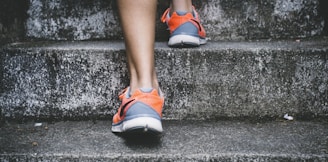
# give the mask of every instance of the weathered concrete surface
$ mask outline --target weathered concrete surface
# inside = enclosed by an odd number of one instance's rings
[[[328,34],[328,17],[327,11],[328,3],[324,0],[317,0],[313,1],[299,0],[290,1],[280,0],[270,1],[272,0],[258,1],[254,0],[240,1],[241,0],[200,1],[194,0],[194,4],[199,11],[210,40],[225,40],[279,38],[309,37]],[[83,0],[76,2],[72,0],[22,0],[18,2],[9,0],[2,0],[0,7],[0,45],[8,42],[12,42],[18,40],[31,39],[54,40],[80,40],[103,39],[109,39],[113,40],[122,39],[122,35],[117,14],[117,8],[114,0],[97,0],[93,1]],[[165,25],[160,22],[159,18],[168,5],[168,0],[158,0],[158,6],[156,36],[156,40],[168,40],[168,35]]]
[[[77,2],[73,0],[46,0],[48,1],[40,0],[30,0],[30,7],[27,13],[29,16],[26,23],[27,27],[27,36],[32,38],[52,40],[75,40],[98,39],[104,39],[106,38],[117,39],[121,37],[120,30],[119,20],[117,14],[114,14],[116,6],[113,0],[97,0],[93,1],[87,0],[82,0]]]
[[[86,121],[87,122],[62,122],[50,124],[44,123],[42,127],[34,127],[34,123],[18,124],[8,123],[0,128],[0,161],[323,161],[328,161],[328,122],[289,122],[277,121],[262,123],[253,123],[233,121],[220,121],[216,122],[196,121],[163,121],[164,132],[161,138],[152,138],[140,136],[127,138],[122,138],[111,133],[110,128],[111,123],[108,121],[96,121],[95,123]]]
[[[74,118],[92,115],[104,115],[113,114],[118,101],[116,94],[123,88],[122,85],[126,85],[128,77],[125,65],[125,57],[122,43],[100,42],[89,42],[73,43],[66,42],[55,44],[57,43],[44,44],[44,47],[32,47],[14,48],[1,54],[2,61],[1,94],[1,107],[5,116],[37,116],[42,115],[57,117],[65,116]]]
[[[172,49],[167,47],[165,43],[156,43],[156,65],[161,86],[166,96],[164,119],[207,119],[230,118],[272,118],[279,117],[287,113],[299,119],[322,117],[326,118],[328,114],[328,40],[317,40],[296,42],[291,41],[247,42],[211,42],[199,48],[187,49]],[[117,97],[119,91],[128,85],[128,78],[123,43],[102,41],[98,42],[84,42],[26,43],[7,45],[2,51],[0,57],[0,107],[4,116],[8,118],[22,119],[23,117],[42,118],[68,118],[72,119],[87,118],[110,118],[115,112],[119,104]]]
[[[324,26],[323,15],[319,16],[319,1],[315,0],[314,1],[302,0],[249,0],[245,1],[237,0],[208,0],[202,7],[200,11],[203,19],[203,23],[208,32],[208,34],[213,40],[238,39],[248,39],[271,38],[286,38],[309,37],[319,35],[322,31]]]
[[[198,10],[207,33],[210,40],[229,40],[262,39],[301,38],[322,35],[325,24],[325,12],[319,12],[319,8],[327,8],[326,4],[317,0],[264,0],[260,1],[256,0],[215,0],[199,1],[195,0],[194,3]],[[73,0],[30,0],[30,6],[27,12],[28,16],[26,23],[26,35],[30,38],[46,40],[79,40],[102,39],[111,39],[113,40],[122,39],[122,33],[120,28],[116,5],[114,0],[96,0],[92,1],[86,0],[82,0],[77,2]],[[162,24],[159,19],[164,10],[168,7],[168,0],[160,0],[158,3],[157,23],[156,34],[157,40],[167,40],[168,34],[165,24]]]

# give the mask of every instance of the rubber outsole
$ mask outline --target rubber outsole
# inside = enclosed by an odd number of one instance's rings
[[[206,44],[206,39],[203,39],[198,37],[187,35],[177,35],[170,37],[170,38],[168,42],[168,46],[173,47],[197,47],[201,45]]]
[[[163,130],[162,125],[160,120],[150,117],[137,117],[139,118],[132,119],[125,121],[121,122],[120,124],[112,125],[112,132],[117,133],[121,133],[125,132],[125,133],[129,132],[134,133],[132,132],[137,132],[141,133],[141,132],[145,133],[150,132],[148,133],[159,134],[163,132]]]

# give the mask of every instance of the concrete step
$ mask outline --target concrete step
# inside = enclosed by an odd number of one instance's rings
[[[328,3],[324,0],[260,0],[219,0],[221,1],[211,0],[203,1],[193,0],[194,4],[198,10],[209,39],[214,41],[221,40],[238,40],[300,38],[318,36],[328,33],[328,16],[327,11]],[[74,0],[24,0],[19,3],[8,0],[2,0],[0,8],[0,44],[2,39],[6,41],[14,39],[19,40],[25,39],[50,40],[93,40],[97,39],[122,40],[122,35],[115,0],[81,0],[77,2]],[[159,41],[167,41],[168,34],[166,25],[160,22],[160,16],[169,5],[167,0],[159,0],[156,25],[156,39]]]
[[[157,42],[155,47],[156,57],[156,66],[160,83],[166,97],[164,113],[164,119],[193,120],[232,118],[273,119],[271,118],[279,118],[287,113],[299,119],[328,118],[328,40],[323,38],[318,40],[284,41],[228,42],[211,42],[198,48],[184,49],[176,49],[168,48],[165,42]],[[117,94],[128,85],[128,79],[123,42],[99,41],[84,41],[72,42],[64,41],[62,42],[38,42],[14,43],[3,47],[0,53],[0,108],[4,117],[14,119],[33,118],[56,119],[71,119],[110,118],[116,111],[119,105]]]
[[[215,122],[201,121],[164,121],[163,124],[165,130],[161,137],[155,138],[151,138],[147,136],[118,136],[111,133],[110,128],[111,123],[108,121],[84,121],[80,122],[73,122],[43,123],[41,127],[35,127],[33,122],[21,124],[7,123],[0,127],[0,161],[100,161],[98,162],[107,161],[321,161],[328,161],[328,125],[327,121],[315,122],[306,122],[296,121],[292,122],[280,121],[263,122],[259,123],[234,121],[219,121]]]

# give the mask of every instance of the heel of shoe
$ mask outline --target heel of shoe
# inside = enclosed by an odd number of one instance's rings
[[[197,47],[201,44],[200,39],[201,38],[193,36],[187,35],[175,35],[171,37],[170,38],[168,44],[169,46],[174,47],[184,46]]]
[[[139,118],[132,119],[124,122],[123,127],[123,131],[126,132],[132,131],[139,130],[143,132],[148,132],[148,131],[152,132],[156,132],[160,133],[164,131],[163,130],[162,125],[160,120],[150,117],[137,117]]]

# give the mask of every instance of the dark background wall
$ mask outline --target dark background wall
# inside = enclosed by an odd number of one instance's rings
[[[320,7],[319,10],[319,14],[323,16],[325,21],[324,29],[323,31],[323,35],[328,36],[328,1],[326,0],[320,0],[320,5],[319,3]]]
[[[25,32],[25,22],[27,18],[28,2],[28,0],[1,0],[0,5],[0,45],[5,43],[10,42],[24,38]]]

